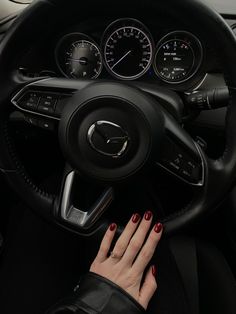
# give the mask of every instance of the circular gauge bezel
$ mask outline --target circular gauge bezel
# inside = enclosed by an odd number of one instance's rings
[[[182,84],[190,80],[199,70],[202,64],[203,60],[203,47],[201,42],[196,36],[189,32],[179,30],[181,31],[174,31],[169,33],[162,38],[161,39],[158,43],[156,47],[156,50],[153,62],[153,65],[154,71],[158,78],[162,81],[169,84],[176,85]],[[157,69],[156,64],[156,59],[159,52],[162,47],[167,43],[172,41],[174,40],[178,40],[185,43],[186,44],[191,48],[193,55],[194,58],[192,66],[190,71],[188,72],[189,74],[181,80],[181,79],[177,81],[173,81],[166,79],[161,75]],[[192,43],[194,43],[196,47],[199,51],[196,53]],[[196,55],[199,54],[198,60],[197,61]],[[190,41],[185,40],[186,38],[187,36],[189,40]]]
[[[119,19],[114,21],[110,24],[108,26],[104,32],[102,39],[102,45],[101,43],[103,53],[104,63],[105,67],[110,74],[114,77],[118,79],[125,80],[130,81],[128,80],[133,80],[137,79],[141,77],[149,70],[152,65],[154,56],[154,41],[150,32],[146,26],[141,22],[138,20],[130,18],[122,18],[124,19]],[[112,70],[108,63],[106,56],[106,47],[108,42],[112,36],[112,35],[121,30],[125,28],[132,28],[141,32],[147,39],[150,45],[150,60],[148,61],[148,65],[142,71],[136,75],[128,76],[121,75]]]
[[[56,64],[61,73],[66,77],[70,79],[80,79],[67,74],[63,69],[61,65],[60,55],[63,44],[66,45],[68,50],[70,49],[71,45],[79,42],[82,41],[86,42],[90,44],[96,48],[100,55],[101,63],[100,69],[99,70],[97,74],[92,77],[86,79],[95,79],[99,77],[102,71],[103,67],[103,59],[101,50],[99,46],[92,38],[87,35],[83,33],[76,32],[70,33],[69,33],[63,36],[59,41],[56,46],[55,53],[55,58]]]

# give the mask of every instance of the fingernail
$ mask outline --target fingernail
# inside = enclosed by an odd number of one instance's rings
[[[149,221],[150,220],[152,216],[152,212],[151,211],[147,211],[144,216],[145,220]]]
[[[163,227],[164,226],[160,223],[156,223],[154,227],[154,231],[157,233],[160,233],[162,231]]]
[[[157,274],[157,269],[155,265],[153,265],[152,268],[152,273],[155,278]]]
[[[140,215],[138,213],[134,213],[136,214],[133,214],[132,218],[132,222],[135,223],[137,223],[140,219]]]
[[[111,230],[109,231],[114,231],[116,228],[116,224],[114,223],[112,223],[109,228]]]

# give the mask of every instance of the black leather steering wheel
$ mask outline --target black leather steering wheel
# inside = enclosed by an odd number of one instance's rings
[[[170,17],[188,20],[201,26],[213,46],[218,50],[223,62],[225,76],[230,93],[230,102],[227,109],[226,130],[226,146],[223,156],[217,160],[209,159],[194,140],[189,136],[176,119],[164,109],[163,102],[169,102],[177,106],[181,99],[173,92],[139,83],[128,84],[104,81],[81,81],[51,78],[31,79],[21,76],[16,69],[16,58],[21,55],[46,32],[48,27],[52,27],[73,8],[80,11],[81,20],[87,18],[87,14],[109,14],[110,1],[102,0],[98,2],[73,0],[69,2],[64,0],[38,0],[28,7],[14,23],[0,45],[0,148],[0,168],[10,184],[28,204],[42,215],[66,227],[84,234],[90,233],[100,225],[104,211],[108,208],[113,196],[112,184],[131,178],[156,166],[162,167],[165,171],[184,181],[192,187],[195,196],[186,207],[163,220],[167,234],[175,232],[197,220],[215,208],[232,186],[236,177],[236,68],[235,64],[236,50],[236,40],[231,30],[219,15],[198,0],[169,0],[161,1],[147,0],[144,5],[132,0],[120,0],[117,14],[127,15],[128,7],[137,6],[144,10],[168,13]],[[29,177],[14,150],[8,130],[9,115],[16,106],[21,111],[43,116],[59,122],[59,138],[66,161],[70,165],[65,172],[61,195],[51,195],[37,187]],[[74,206],[71,198],[75,176],[78,172],[83,176],[97,182],[105,182],[109,186],[90,209],[83,211]],[[33,97],[48,97],[55,97],[57,104],[56,110],[43,111],[36,106]],[[173,168],[171,162],[174,155],[181,156],[187,168],[179,170]]]

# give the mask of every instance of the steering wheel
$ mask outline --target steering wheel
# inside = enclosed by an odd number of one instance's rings
[[[225,148],[223,156],[216,160],[210,159],[182,127],[178,120],[164,108],[163,103],[170,103],[178,108],[182,100],[174,92],[151,85],[139,83],[128,84],[115,81],[84,81],[53,78],[30,79],[21,75],[17,70],[16,61],[38,38],[42,38],[48,27],[52,27],[73,8],[81,13],[77,16],[87,18],[86,14],[109,14],[110,1],[104,0],[97,2],[88,0],[83,2],[77,0],[68,2],[64,0],[38,0],[28,7],[17,19],[1,43],[0,48],[0,168],[11,185],[30,207],[38,211],[41,215],[81,234],[90,234],[103,223],[103,214],[109,206],[114,196],[112,185],[128,180],[155,167],[161,167],[166,173],[186,182],[193,189],[193,198],[186,207],[163,219],[166,233],[173,233],[189,225],[214,210],[232,186],[236,177],[236,68],[235,64],[236,50],[236,41],[232,32],[220,15],[209,8],[198,0],[168,0],[162,1],[146,0],[145,6],[132,0],[128,1],[129,7],[139,6],[152,12],[167,12],[171,17],[184,20],[186,16],[190,22],[201,26],[213,46],[218,50],[223,62],[225,78],[230,92],[230,102],[227,109]],[[59,140],[67,165],[59,195],[51,195],[36,186],[26,172],[14,149],[8,129],[9,116],[16,106],[20,111],[43,117],[59,123]],[[105,183],[107,187],[91,207],[83,210],[73,204],[73,190],[75,178],[78,174],[94,182]],[[127,0],[120,0],[117,14],[127,14],[121,10],[128,10]],[[39,99],[47,100],[57,108],[38,106]],[[179,156],[182,160],[182,166],[177,170],[172,158]]]

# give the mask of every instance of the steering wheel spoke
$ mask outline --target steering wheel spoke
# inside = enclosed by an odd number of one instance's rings
[[[92,203],[88,208],[84,208],[84,205],[81,205],[81,200],[75,200],[77,195],[78,184],[77,183],[80,178],[78,173],[74,170],[70,170],[70,171],[66,173],[62,188],[60,199],[58,207],[57,214],[60,220],[67,224],[71,225],[75,227],[81,231],[91,230],[93,226],[108,208],[114,198],[114,193],[112,187],[106,187],[99,192],[99,195]]]
[[[195,186],[204,186],[204,177],[205,169],[203,158],[203,153],[197,143],[195,143],[191,137],[184,131],[184,129],[167,114],[165,114],[165,136],[161,148],[161,152],[159,157],[156,162],[156,166],[157,165],[166,171],[170,174],[178,178],[188,184]]]
[[[63,110],[70,97],[76,92],[88,85],[91,81],[84,81],[63,79],[51,78],[47,78],[26,84],[16,93],[11,100],[12,104],[19,110],[25,113],[33,116],[38,117],[59,121]]]

